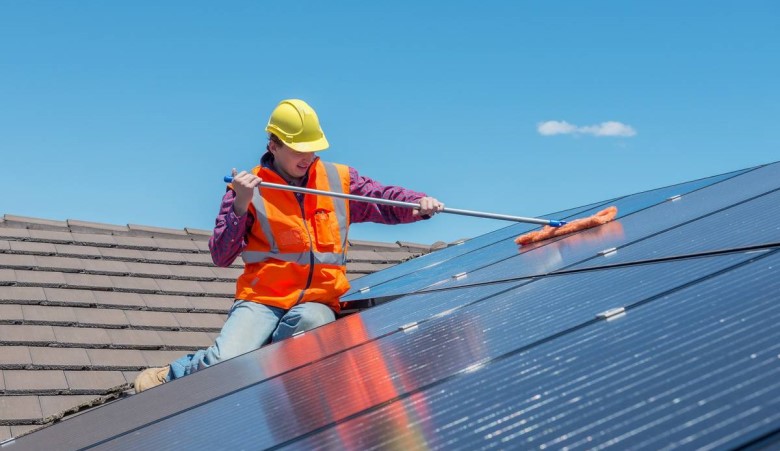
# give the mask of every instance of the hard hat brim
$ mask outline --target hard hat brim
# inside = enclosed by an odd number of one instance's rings
[[[292,142],[292,143],[282,140],[287,146],[298,152],[308,153],[321,151],[326,149],[330,146],[327,140],[324,136],[318,140],[307,142]]]

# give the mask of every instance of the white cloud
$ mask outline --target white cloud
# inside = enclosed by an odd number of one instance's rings
[[[546,136],[550,136],[560,134],[568,134],[576,132],[577,127],[564,121],[547,121],[538,125],[538,129],[539,133]]]
[[[561,134],[586,134],[599,137],[608,136],[614,136],[631,137],[637,134],[636,130],[629,125],[614,121],[603,122],[597,125],[583,126],[577,126],[564,121],[547,121],[538,124],[537,131],[544,136],[549,136]]]

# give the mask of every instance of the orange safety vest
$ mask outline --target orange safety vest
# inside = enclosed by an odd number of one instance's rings
[[[246,300],[286,309],[303,302],[318,302],[328,305],[336,312],[340,311],[339,299],[349,288],[346,271],[347,232],[349,225],[349,202],[344,199],[305,194],[301,203],[293,192],[262,187],[255,191],[249,210],[255,219],[242,256],[245,266],[244,272],[237,280],[236,299]],[[350,174],[347,166],[323,162],[318,159],[309,169],[307,188],[346,193],[350,193]],[[270,169],[257,166],[251,172],[268,182],[286,184],[279,174]]]

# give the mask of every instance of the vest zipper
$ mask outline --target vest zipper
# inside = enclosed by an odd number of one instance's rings
[[[304,295],[306,290],[310,287],[313,277],[314,265],[314,253],[312,245],[312,239],[311,232],[306,221],[305,211],[304,207],[303,198],[303,194],[295,193],[294,195],[298,201],[301,211],[303,222],[309,238],[310,247],[309,251],[310,253],[310,257],[309,272],[307,280],[305,287],[301,292],[298,299],[295,304],[296,305],[300,303]]]

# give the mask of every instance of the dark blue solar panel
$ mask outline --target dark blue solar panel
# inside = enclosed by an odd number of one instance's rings
[[[780,306],[776,294],[780,292],[779,255],[771,256],[636,307],[618,319],[597,322],[527,350],[520,349],[402,398],[290,443],[290,449],[328,449],[353,446],[358,448],[499,449],[734,449],[780,430]]]
[[[431,268],[456,257],[468,254],[465,258],[471,259],[475,251],[497,258],[503,258],[515,252],[515,248],[506,246],[514,237],[539,227],[527,224],[515,224],[467,241],[462,244],[437,251],[379,272],[368,275],[352,281],[352,289],[341,299],[346,302],[374,297],[378,297],[411,292],[405,288],[410,281],[404,276],[414,274],[421,270]],[[544,216],[553,219],[570,219],[587,216],[609,205],[619,202],[621,217],[637,211],[676,195],[682,195],[744,173],[745,169],[733,172],[649,191],[552,214]],[[392,286],[379,291],[376,287],[385,283]],[[484,248],[498,242],[498,250]],[[369,287],[370,291],[361,293],[360,290]],[[422,279],[428,278],[427,272],[423,272]],[[419,283],[413,286],[420,288]]]
[[[639,302],[732,265],[738,264],[756,255],[736,254],[556,276],[550,276],[421,323],[417,327],[394,333],[258,384],[184,412],[103,444],[106,449],[139,449],[149,447],[236,447],[265,448],[294,439],[302,434],[347,418],[442,381],[460,372],[478,368],[480,364],[514,351],[552,338],[572,327],[576,328],[591,321],[602,311]],[[383,329],[374,329],[367,318],[364,328],[369,335],[381,333]],[[377,315],[391,315],[389,309],[377,309]],[[171,437],[170,430],[182,432]],[[210,369],[197,374],[208,374]]]
[[[430,289],[471,284],[521,277],[528,277],[553,271],[596,257],[600,252],[640,240],[722,209],[777,189],[780,179],[780,165],[775,163],[691,193],[674,201],[667,201],[600,227],[567,236],[560,240],[538,243],[518,253],[516,246],[510,258],[490,259],[490,255],[474,256],[458,268],[451,268],[445,265],[416,275],[422,283],[427,282]],[[456,280],[451,277],[457,270],[470,272],[464,277]],[[502,257],[512,252],[513,241],[504,245]],[[409,282],[407,287],[419,289],[419,284],[415,285]],[[404,281],[413,280],[414,276],[408,276]],[[383,292],[381,286],[373,292]],[[439,281],[431,285],[432,280]]]
[[[618,249],[617,252],[576,265],[572,268],[590,267],[681,255],[761,245],[780,243],[780,225],[777,220],[780,216],[780,191],[775,191],[690,223],[677,227],[655,236]]]
[[[437,265],[452,258],[478,250],[497,242],[501,242],[539,227],[537,225],[522,223],[516,223],[463,242],[459,244],[438,250],[384,270],[367,275],[351,281],[352,288],[342,297],[344,301],[367,298],[360,293],[361,289],[393,281],[408,274]],[[553,219],[565,219],[605,205],[601,202],[552,214],[546,217]]]

